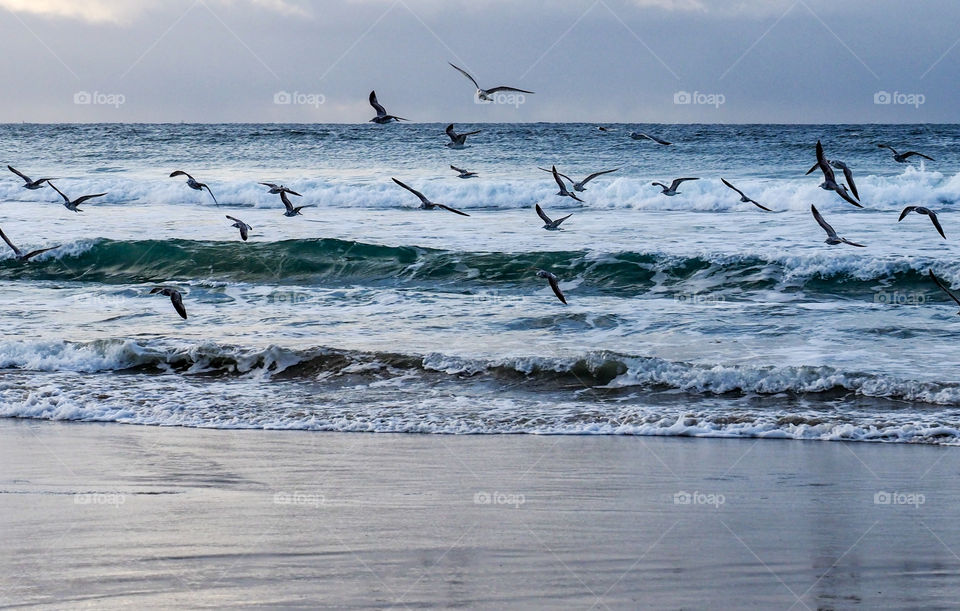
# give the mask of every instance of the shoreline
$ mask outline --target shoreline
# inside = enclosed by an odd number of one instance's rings
[[[177,607],[244,605],[327,608],[519,608],[704,608],[952,607],[960,600],[960,527],[954,518],[960,502],[957,454],[948,447],[909,444],[789,443],[758,439],[702,439],[613,436],[466,435],[366,435],[293,431],[218,430],[2,419],[0,423],[0,454],[6,467],[0,488],[7,551],[0,568],[0,606]]]

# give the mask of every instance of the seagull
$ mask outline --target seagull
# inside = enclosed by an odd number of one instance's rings
[[[635,140],[643,140],[645,139],[650,140],[662,145],[671,145],[671,142],[660,139],[660,138],[643,133],[637,132],[631,132],[630,137]]]
[[[934,159],[926,155],[914,151],[910,151],[900,154],[892,147],[886,144],[879,144],[877,148],[884,148],[889,150],[892,152],[894,160],[899,163],[907,163],[909,157],[918,156],[931,161],[934,161]]]
[[[615,131],[603,126],[598,126],[597,129],[602,132],[608,132]]]
[[[538,277],[547,279],[554,293],[561,302],[566,305],[567,302],[558,284],[558,277],[552,273],[538,268],[536,275]]]
[[[481,130],[458,134],[454,130],[454,124],[450,123],[446,128],[445,132],[451,140],[451,142],[445,145],[454,149],[460,149],[464,148],[467,136],[478,134]]]
[[[479,175],[475,172],[469,171],[450,165],[451,169],[459,173],[459,178],[464,179],[473,178]]]
[[[673,180],[670,186],[668,187],[662,183],[658,182],[653,182],[652,185],[662,187],[662,194],[669,196],[673,196],[679,193],[676,189],[682,182],[687,181],[699,180],[699,178],[679,178]]]
[[[59,245],[52,247],[36,250],[23,255],[22,251],[14,245],[0,228],[0,237],[14,252],[16,260],[22,262],[26,262],[30,259],[45,252],[59,248]]]
[[[391,178],[395,183],[417,196],[421,202],[420,209],[431,210],[435,208],[439,208],[464,216],[470,216],[470,215],[461,211],[445,205],[432,202],[427,199],[423,194],[400,181],[395,178]]]
[[[284,216],[291,217],[303,214],[299,211],[307,207],[314,207],[315,205],[311,204],[302,206],[294,207],[287,196],[287,191],[281,191],[280,196],[281,200],[285,207],[285,211]]]
[[[549,230],[561,230],[560,225],[568,218],[573,215],[571,214],[555,220],[550,219],[542,209],[539,204],[535,204],[535,210],[539,217],[545,222],[544,229]]]
[[[165,296],[169,296],[174,307],[177,312],[183,319],[187,319],[187,314],[182,301],[182,296],[180,292],[174,289],[161,287],[151,289],[150,294],[161,294]]]
[[[492,95],[501,92],[507,91],[531,94],[535,92],[504,86],[500,86],[489,89],[484,89],[480,88],[476,80],[469,73],[458,67],[450,63],[451,66],[469,79],[476,87],[476,94],[481,101],[493,101]]]
[[[259,184],[269,187],[269,194],[278,194],[284,192],[297,196],[301,196],[302,195],[287,188],[283,185],[279,185],[272,183],[260,182]]]
[[[383,106],[378,101],[375,91],[371,91],[369,98],[369,103],[377,111],[377,116],[370,120],[369,122],[373,122],[379,124],[385,124],[395,120],[396,122],[408,120],[400,117],[388,114]]]
[[[253,228],[239,219],[229,215],[225,215],[227,219],[234,221],[232,227],[235,227],[239,229],[240,235],[243,241],[247,241],[248,237],[248,232]]]
[[[572,183],[574,191],[581,192],[586,191],[585,185],[595,178],[601,175],[617,171],[619,168],[602,171],[591,174],[583,180],[579,182],[576,182],[572,179],[564,174],[558,172],[559,175],[571,183]],[[548,173],[553,171],[540,167],[537,168]]]
[[[927,215],[941,236],[946,239],[944,232],[939,222],[935,212],[925,207],[919,206],[907,206],[901,213],[898,222],[902,221],[910,212],[915,212],[922,215]]]
[[[850,241],[837,235],[836,231],[825,221],[817,210],[814,205],[811,205],[811,210],[815,219],[818,223],[827,233],[828,237],[825,241],[825,243],[832,245],[843,243],[857,247],[864,247],[864,245]]]
[[[835,160],[827,160],[827,163],[834,168],[842,170],[847,184],[855,199],[860,200],[859,195],[853,177],[852,171],[843,161]],[[819,163],[816,163],[806,174],[808,175],[819,168]]]
[[[960,306],[960,298],[947,287],[934,273],[932,269],[928,269],[928,273],[932,280],[936,283],[938,287],[942,290],[954,301]],[[956,314],[960,315],[960,311]]]
[[[864,207],[854,199],[848,192],[846,187],[837,183],[834,172],[830,164],[825,157],[821,142],[818,140],[816,148],[817,156],[817,163],[824,176],[824,182],[819,185],[821,189],[834,191],[840,195],[844,200],[859,208]]]
[[[107,194],[103,193],[91,195],[86,195],[73,200],[71,200],[56,187],[53,183],[48,181],[48,183],[64,200],[64,205],[67,209],[78,213],[83,211],[79,209],[79,206],[89,199],[100,197]]]
[[[192,176],[181,170],[178,170],[171,173],[169,177],[186,176],[187,180],[186,184],[192,189],[200,191],[205,188],[211,196],[218,207],[219,205],[216,198],[208,186],[195,180]]]
[[[772,210],[762,205],[756,201],[748,197],[741,191],[723,178],[720,179],[725,185],[739,194],[741,198],[740,202],[748,203],[752,203],[758,207],[763,210],[772,212]]]
[[[30,179],[30,178],[14,168],[12,166],[8,165],[9,170],[24,180],[25,183],[23,187],[30,190],[35,190],[43,187],[43,183],[54,178],[43,178],[35,180]]]
[[[577,201],[583,203],[583,201],[579,198],[572,192],[568,191],[565,184],[557,171],[555,166],[552,166],[551,171],[555,180],[559,186],[558,196],[563,196],[570,197]]]

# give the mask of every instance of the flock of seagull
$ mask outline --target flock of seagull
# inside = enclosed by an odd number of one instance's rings
[[[858,208],[863,208],[851,169],[844,161],[827,159],[819,140],[816,145],[816,162],[806,174],[819,170],[823,173],[822,189],[834,192],[845,201]],[[537,169],[551,173],[559,189],[557,196],[570,198],[583,203],[577,194],[586,191],[586,185],[598,177],[618,171],[619,167],[595,172],[578,181],[558,171],[555,165],[548,169],[541,167]],[[55,186],[51,177],[33,179],[8,164],[9,170],[23,180],[23,188],[30,190],[42,189],[47,184],[60,195],[66,208],[76,213],[82,212],[79,206],[92,199],[102,197],[107,193],[84,195],[73,200]],[[313,204],[294,206],[288,196],[303,197],[285,186],[267,182],[260,182],[273,194],[278,195],[285,209],[284,216],[294,217]],[[482,101],[492,101],[496,95],[506,92],[531,94],[535,92],[504,86],[483,89],[469,73],[451,63],[452,67],[471,81],[476,88],[475,96]],[[866,246],[840,236],[812,204],[811,212],[815,220],[828,236],[824,243],[831,245],[844,244],[856,247]],[[463,216],[471,216],[465,212],[444,204],[431,201],[423,193],[392,177],[394,183],[416,196],[420,202],[420,209],[428,210],[441,209]],[[370,91],[369,102],[377,114],[370,122],[383,124],[408,120],[388,113],[378,100],[375,91]],[[169,287],[156,287],[149,292],[169,297],[176,312],[185,320],[187,316],[180,291]],[[13,252],[17,261],[24,262],[60,246],[53,246],[24,253],[0,230],[0,236]],[[898,222],[912,212],[928,216],[938,233],[946,240],[945,233],[934,211],[921,206],[908,206],[901,212]],[[186,186],[197,191],[206,191],[219,208],[219,203],[208,185],[198,181],[185,171],[175,170],[168,177],[186,177]],[[458,134],[451,123],[444,131],[451,141],[445,146],[461,150],[466,144],[467,137],[479,134],[479,130]],[[650,183],[660,188],[664,196],[675,196],[681,193],[678,189],[683,182],[699,180],[698,176],[675,178],[669,185],[662,182]],[[544,223],[543,229],[550,231],[561,230],[561,225],[571,214],[553,220],[537,202],[534,207],[536,213]],[[536,269],[536,276],[546,280],[560,302],[567,304],[556,275],[547,270]],[[915,151],[899,153],[889,144],[878,144],[879,148],[889,150],[897,163],[908,163],[913,156],[933,161],[931,157]],[[756,201],[722,177],[722,183],[737,194],[743,203],[750,203],[767,213],[773,210]],[[252,227],[240,219],[230,215],[224,215],[239,232],[241,240],[247,241]],[[664,146],[671,146],[671,142],[646,133],[632,132],[628,135],[635,140],[648,140]],[[960,306],[960,299],[929,269],[929,277]],[[475,178],[477,173],[449,165],[461,179]],[[843,171],[845,184],[838,182],[834,169]],[[612,132],[610,128],[599,126],[601,132]]]

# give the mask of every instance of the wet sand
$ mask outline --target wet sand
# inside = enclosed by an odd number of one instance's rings
[[[898,444],[582,436],[459,436],[240,431],[0,420],[0,506],[4,551],[0,558],[0,606],[43,608],[195,608],[237,606],[325,608],[664,608],[954,608],[960,604],[960,453],[954,448]]]

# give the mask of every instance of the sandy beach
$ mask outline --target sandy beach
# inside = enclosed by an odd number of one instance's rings
[[[926,446],[758,440],[722,440],[642,437],[388,435],[217,430],[1,420],[0,441],[3,469],[0,495],[5,551],[0,562],[0,600],[5,608],[199,608],[237,606],[328,608],[737,608],[792,609],[955,607],[960,601],[960,526],[955,518],[960,495],[955,449]]]

